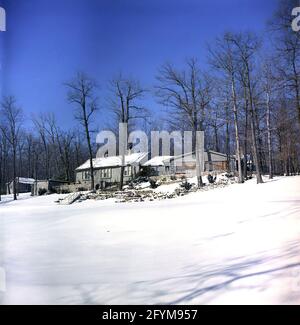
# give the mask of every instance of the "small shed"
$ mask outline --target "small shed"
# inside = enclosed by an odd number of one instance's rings
[[[16,192],[19,193],[28,193],[32,191],[33,183],[34,185],[35,180],[31,178],[20,177],[16,177],[15,181],[16,183]],[[6,190],[7,194],[12,194],[13,192],[13,180],[7,183],[6,184]]]
[[[46,193],[60,193],[62,187],[69,184],[70,183],[66,181],[56,180],[48,179],[50,180],[36,180],[33,185],[32,188],[32,195],[35,196]]]

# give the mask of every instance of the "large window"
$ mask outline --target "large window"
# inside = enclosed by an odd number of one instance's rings
[[[104,169],[101,169],[101,178],[111,178],[112,173],[112,169],[108,168]]]

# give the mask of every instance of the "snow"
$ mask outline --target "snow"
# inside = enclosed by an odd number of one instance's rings
[[[145,166],[151,166],[156,167],[168,165],[170,164],[170,159],[174,158],[172,157],[174,156],[158,156],[154,157],[142,165]]]
[[[183,181],[178,179],[177,181],[174,181],[170,183],[164,184],[161,185],[154,190],[154,192],[159,193],[166,193],[170,194],[181,187],[180,185]],[[217,174],[212,176],[216,176],[216,184],[224,183],[226,184],[229,180],[225,175],[224,173],[220,173],[222,174]],[[185,179],[188,180],[186,181],[192,184],[197,185],[198,181],[197,180],[197,176],[196,176]],[[203,182],[207,185],[209,185],[209,182],[207,178],[207,174],[202,177]],[[150,183],[144,183],[146,188],[146,184],[149,184],[150,187]]]
[[[122,156],[110,156],[112,157],[94,158],[93,161],[93,166],[94,168],[115,167],[122,166]],[[126,155],[125,158],[125,165],[131,165],[140,163],[148,154],[149,153],[132,153],[134,154]],[[88,159],[83,165],[79,166],[76,170],[82,170],[89,169],[90,167],[90,162]]]
[[[0,295],[0,302],[4,304],[244,304],[300,304],[300,241],[300,176],[279,178],[257,185],[254,179],[243,184],[236,184],[212,190],[192,193],[186,196],[163,201],[116,204],[113,199],[102,201],[89,200],[69,206],[61,206],[53,202],[62,195],[54,195],[42,197],[28,197],[16,202],[0,204],[0,266],[5,268],[7,281],[5,294]]]
[[[154,190],[154,192],[161,193],[167,193],[171,194],[172,193],[178,188],[180,188],[180,183],[182,182],[173,182],[175,183],[165,184],[161,185]]]
[[[30,178],[18,177],[17,179],[18,183],[25,184],[29,184],[31,185],[35,183],[35,179]]]
[[[8,194],[10,195],[1,195],[0,207],[1,205],[2,204],[6,204],[10,202],[13,202],[14,197],[13,194]],[[20,193],[18,196],[18,200],[24,200],[30,198],[31,194],[31,192],[27,193]]]
[[[211,154],[211,158],[213,162],[220,162],[225,161],[227,160],[227,156],[226,154],[210,150],[209,153]],[[174,157],[174,159],[175,161],[179,159],[181,159],[180,160],[184,158],[185,161],[195,161],[195,152],[190,152],[182,155],[178,155]],[[203,160],[206,162],[210,161],[209,160],[208,157],[208,153],[209,152],[205,151]],[[235,156],[231,156],[231,159],[235,158],[233,157]]]

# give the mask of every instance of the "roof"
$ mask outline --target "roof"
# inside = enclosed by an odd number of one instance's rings
[[[109,157],[93,158],[93,165],[94,169],[97,169],[111,167],[121,167],[122,165],[122,156],[113,156]],[[148,153],[132,153],[134,154],[126,155],[125,158],[125,165],[133,165],[141,163],[143,159],[147,157]],[[82,170],[86,170],[90,168],[90,160],[87,160],[83,165],[79,166],[76,170],[78,171]]]
[[[18,180],[19,183],[24,184],[30,184],[30,185],[34,184],[35,180],[36,179],[28,178],[19,177]]]
[[[29,178],[20,177],[16,177],[16,182],[20,184],[27,184],[31,185],[35,183],[35,179]],[[10,181],[5,184],[12,184],[13,182],[13,180]]]
[[[152,166],[156,167],[161,166],[165,166],[167,163],[168,165],[171,158],[172,160],[173,156],[157,156],[155,157],[154,157],[142,165],[145,166]]]
[[[189,160],[189,156],[191,159],[195,159],[195,154],[194,152],[190,152],[182,155],[174,156],[158,156],[154,157],[142,165],[145,166],[151,166],[156,167],[169,165],[171,160],[172,161],[185,158],[187,160]],[[227,159],[227,155],[222,153],[210,150],[211,151],[209,151],[212,156],[212,161],[223,161]],[[204,153],[204,157],[205,161],[208,161],[208,155],[206,150]],[[218,157],[222,157],[219,160]],[[233,158],[232,156],[231,159]]]
[[[220,161],[224,161],[227,159],[227,155],[223,153],[218,152],[210,150],[209,149],[209,153],[210,153],[212,157],[212,161],[216,161],[214,162]],[[195,154],[194,152],[190,152],[182,155],[176,156],[172,159],[175,160],[181,159],[185,158],[187,160],[188,160],[187,158],[189,157],[194,160],[195,158]],[[208,159],[208,155],[206,150],[204,153],[204,159],[207,163]],[[230,160],[231,159],[235,158],[233,156],[229,156]],[[213,159],[217,157],[219,157],[222,159]]]

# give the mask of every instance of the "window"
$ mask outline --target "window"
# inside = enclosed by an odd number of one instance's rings
[[[109,168],[105,168],[107,169],[101,169],[101,178],[111,178],[112,172],[113,171]]]
[[[82,173],[82,178],[83,180],[88,181],[90,180],[90,171],[85,171],[83,172]]]
[[[132,172],[132,167],[130,166],[126,166],[124,170],[124,176],[131,176]]]

